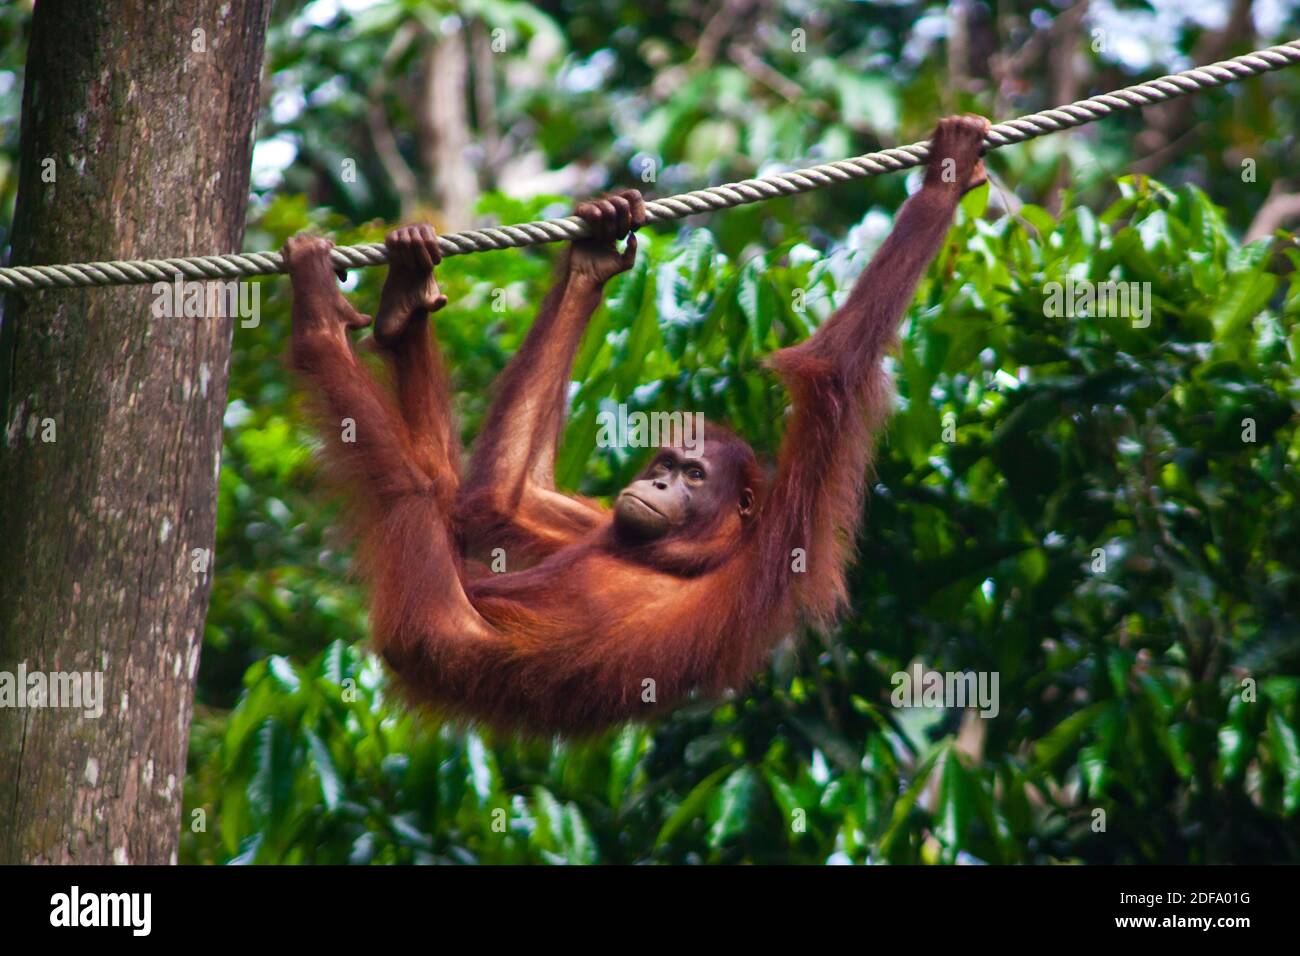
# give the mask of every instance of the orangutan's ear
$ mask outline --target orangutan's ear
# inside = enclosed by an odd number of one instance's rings
[[[740,516],[744,519],[748,518],[752,515],[754,508],[754,494],[751,488],[745,486],[740,493],[738,509]]]

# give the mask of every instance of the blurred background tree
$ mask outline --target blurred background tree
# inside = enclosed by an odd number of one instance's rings
[[[264,281],[260,326],[236,330],[220,487],[217,560],[186,789],[186,862],[1228,862],[1300,860],[1300,565],[1297,252],[1300,71],[1290,70],[994,153],[992,187],[968,198],[948,249],[921,288],[895,359],[899,410],[884,438],[847,617],[835,634],[802,634],[755,685],[725,702],[702,701],[655,725],[626,727],[589,742],[522,742],[420,721],[386,700],[382,672],[365,650],[366,608],[314,471],[299,399],[281,361],[288,323],[288,283]],[[274,248],[299,229],[329,230],[342,242],[375,240],[396,220],[430,219],[442,230],[566,213],[574,198],[623,185],[662,195],[925,138],[939,115],[975,110],[1000,120],[1300,36],[1296,1],[933,4],[726,0],[711,6],[685,2],[319,0],[276,4],[257,147],[248,249]],[[757,364],[761,354],[804,337],[837,303],[884,234],[916,173],[878,178],[649,231],[636,270],[616,281],[581,354],[559,474],[565,486],[608,495],[636,469],[637,456],[595,446],[597,411],[623,401],[635,409],[691,409],[731,422],[767,454],[778,442],[784,396]],[[493,380],[520,340],[547,285],[556,248],[454,257],[439,272],[452,304],[438,322],[466,438],[473,436]],[[890,706],[893,674],[915,665],[999,674],[999,715]],[[1154,306],[1150,327],[1101,316],[1048,318],[1043,286],[1066,278],[1150,282]],[[17,117],[30,1],[0,7],[0,116]],[[16,123],[0,126],[0,230],[11,219]],[[360,303],[374,302],[382,269],[350,276]]]

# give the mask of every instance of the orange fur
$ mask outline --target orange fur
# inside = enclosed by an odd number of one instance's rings
[[[772,646],[804,620],[827,626],[847,602],[844,569],[852,556],[872,454],[872,441],[890,408],[890,386],[880,364],[924,270],[941,247],[961,192],[931,176],[899,214],[896,227],[844,305],[810,340],[771,356],[770,364],[789,386],[793,409],[773,478],[764,484],[747,444],[712,425],[707,433],[731,493],[748,486],[758,494],[757,507],[747,516],[725,508],[697,526],[635,548],[620,542],[604,507],[556,492],[551,475],[570,368],[588,318],[601,301],[603,284],[564,269],[520,353],[505,371],[465,479],[461,480],[446,384],[421,315],[401,344],[388,344],[398,399],[395,403],[362,367],[342,337],[295,335],[295,363],[312,379],[333,419],[355,418],[357,442],[331,442],[329,456],[357,481],[359,558],[373,592],[373,641],[412,698],[450,717],[535,733],[583,733],[658,713],[697,691],[711,696],[741,686],[763,667]],[[316,328],[329,296],[307,278],[295,282],[295,330]],[[510,566],[504,574],[470,572],[469,556],[483,557],[502,547]],[[807,572],[793,570],[794,549],[806,551]],[[968,169],[977,160],[978,136],[970,156],[958,156]]]

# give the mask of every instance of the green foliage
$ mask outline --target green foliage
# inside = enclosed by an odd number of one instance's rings
[[[980,222],[981,191],[919,294],[896,359],[899,405],[883,440],[847,618],[834,635],[808,635],[743,696],[581,744],[522,744],[419,723],[383,698],[380,672],[361,652],[366,608],[310,461],[313,439],[282,359],[288,326],[288,283],[264,282],[261,326],[236,330],[218,511],[217,556],[192,738],[186,807],[206,810],[206,830],[183,829],[183,860],[580,862],[639,861],[1231,861],[1300,859],[1296,509],[1299,254],[1236,245],[1223,220],[1240,232],[1293,163],[1300,71],[1292,69],[1198,97],[1154,164],[1169,183],[1198,182],[1212,194],[1122,180],[1151,116],[1140,111],[994,154],[996,188],[1047,203],[1063,181],[1074,191],[1059,217],[1030,203],[995,223]],[[1090,47],[1091,31],[1036,0],[972,6],[966,68],[934,4],[787,0],[765,4],[704,55],[711,5],[610,0],[379,0],[361,5],[291,0],[274,5],[259,141],[292,148],[283,174],[254,182],[255,213],[245,249],[269,249],[300,228],[331,229],[341,242],[375,241],[403,209],[370,120],[375,110],[422,187],[435,180],[421,126],[428,49],[457,20],[507,43],[468,72],[472,135],[484,184],[500,183],[516,159],[548,171],[581,168],[659,196],[759,174],[771,165],[831,160],[927,136],[937,116],[970,109],[1002,119],[1052,106],[1069,53],[1081,95],[1134,82],[1130,67]],[[564,486],[606,495],[628,478],[638,461],[595,445],[597,412],[621,401],[638,410],[696,410],[732,423],[768,455],[777,448],[784,395],[759,368],[763,354],[808,335],[846,292],[886,217],[904,198],[903,175],[734,209],[682,234],[645,234],[637,269],[614,283],[577,360],[572,412],[558,470]],[[451,258],[439,271],[453,305],[438,317],[463,429],[473,436],[494,379],[525,333],[548,280],[553,249]],[[890,706],[891,676],[917,661],[945,670],[997,671],[1001,701],[996,719]],[[17,184],[18,118],[32,0],[0,8],[0,249],[7,244]],[[1044,314],[1045,285],[1068,278],[1151,282],[1152,322]],[[1205,33],[1199,19],[1184,15],[1150,76],[1187,66]],[[503,224],[557,213],[559,206],[485,194],[479,210]],[[1275,13],[1260,46],[1296,35],[1294,6]],[[1136,47],[1150,39],[1148,4],[1124,4]],[[356,272],[358,304],[373,307],[383,271]]]
[[[424,722],[386,700],[378,667],[360,652],[365,610],[301,452],[311,439],[275,361],[287,329],[286,284],[269,282],[262,327],[238,332],[222,479],[217,572],[186,803],[207,810],[207,832],[184,832],[183,858],[193,861],[324,862],[861,862],[1228,861],[1300,859],[1300,693],[1297,375],[1300,371],[1300,257],[1237,244],[1203,193],[1128,178],[1117,201],[1097,214],[1077,205],[1056,217],[1032,205],[992,223],[978,218],[984,197],[975,194],[916,298],[896,361],[900,405],[884,439],[852,586],[852,611],[833,635],[806,634],[754,687],[726,702],[698,702],[652,727],[626,727],[589,742],[519,742]],[[759,365],[762,354],[805,337],[844,295],[868,252],[854,240],[822,252],[794,240],[735,259],[705,228],[643,236],[637,267],[614,283],[579,355],[571,418],[559,464],[562,483],[599,495],[619,487],[638,462],[595,445],[595,413],[613,401],[646,410],[692,409],[731,422],[767,454],[778,444],[784,395]],[[550,272],[543,252],[451,258],[439,273],[453,304],[439,315],[439,336],[454,376],[460,420],[472,435],[492,379],[524,333]],[[917,661],[937,670],[997,672],[998,716],[891,707],[892,677]],[[1069,279],[1150,282],[1150,325],[1094,314],[1048,315],[1049,284]],[[310,221],[302,203],[280,199],[264,215],[257,238],[273,244]],[[523,209],[489,197],[488,207],[512,221],[537,215],[545,201]],[[373,301],[381,275],[362,276],[360,301]]]

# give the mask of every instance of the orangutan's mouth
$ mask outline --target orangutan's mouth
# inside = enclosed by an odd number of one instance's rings
[[[620,498],[625,498],[630,499],[646,509],[661,517],[665,517],[661,511],[640,497],[629,491],[625,491],[620,494]]]

